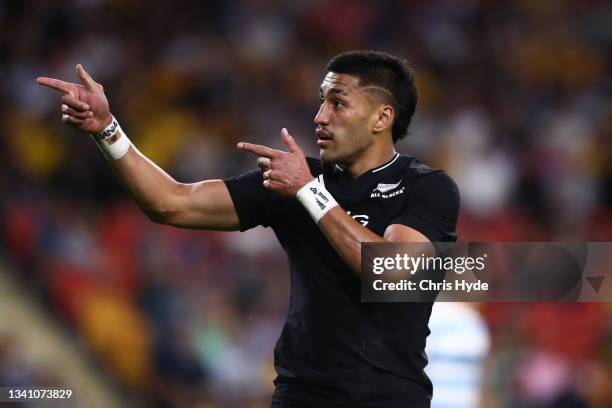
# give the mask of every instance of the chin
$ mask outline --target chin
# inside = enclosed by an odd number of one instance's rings
[[[328,150],[324,149],[320,149],[320,151],[319,155],[321,160],[326,163],[333,163],[337,161],[337,157],[331,152]]]
[[[340,152],[328,149],[320,149],[319,155],[321,160],[325,163],[330,163],[334,164],[345,165],[348,161],[347,156],[340,153]]]

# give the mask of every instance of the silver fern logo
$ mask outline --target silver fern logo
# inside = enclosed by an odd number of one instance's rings
[[[396,183],[392,183],[388,184],[384,183],[379,183],[376,188],[372,191],[370,198],[378,198],[376,197],[387,198],[393,197],[403,193],[405,188],[403,187],[397,189],[403,181],[403,178]]]
[[[385,193],[394,189],[398,187],[401,183],[403,179],[399,179],[401,180],[396,183],[393,184],[389,184],[379,183],[375,190],[377,190],[381,192],[381,193]]]

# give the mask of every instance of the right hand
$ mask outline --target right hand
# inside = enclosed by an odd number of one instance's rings
[[[44,77],[40,77],[36,80],[38,84],[49,87],[64,93],[61,99],[62,121],[68,125],[80,131],[93,134],[103,131],[112,121],[112,116],[110,112],[108,101],[103,91],[102,85],[96,83],[79,63],[76,67],[77,75],[83,85],[67,82],[52,78]]]

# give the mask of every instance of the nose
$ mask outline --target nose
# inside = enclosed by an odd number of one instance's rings
[[[329,123],[329,110],[327,107],[328,103],[324,102],[320,105],[318,112],[314,118],[314,124],[317,126],[327,126]]]

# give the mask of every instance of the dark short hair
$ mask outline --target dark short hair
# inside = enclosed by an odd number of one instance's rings
[[[383,52],[373,51],[349,51],[335,56],[327,63],[326,70],[337,73],[352,75],[358,78],[360,86],[376,86],[387,90],[394,98],[387,97],[388,101],[393,107],[396,113],[392,127],[392,135],[394,143],[406,136],[408,127],[417,106],[417,92],[415,82],[407,61]]]

